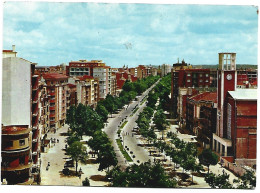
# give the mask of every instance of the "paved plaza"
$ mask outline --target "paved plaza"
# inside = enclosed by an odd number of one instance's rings
[[[65,161],[69,157],[65,153],[64,149],[65,147],[65,140],[67,136],[60,135],[61,133],[65,133],[68,131],[68,127],[66,124],[63,128],[58,129],[56,133],[48,133],[48,139],[56,139],[56,143],[52,143],[47,153],[41,153],[41,185],[54,185],[77,186],[81,186],[84,179],[88,177],[91,186],[106,186],[109,182],[99,181],[95,181],[101,176],[105,176],[105,171],[102,172],[98,171],[98,164],[88,163],[90,164],[85,164],[79,163],[78,169],[81,168],[83,173],[80,178],[76,176],[65,176],[60,172],[63,170]],[[50,165],[48,170],[45,169],[50,161]],[[70,168],[70,170],[75,170],[75,168]],[[57,144],[57,138],[60,141]]]

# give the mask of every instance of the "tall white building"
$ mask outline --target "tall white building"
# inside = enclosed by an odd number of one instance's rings
[[[162,64],[161,69],[161,76],[164,76],[171,72],[171,67],[172,69],[171,65],[167,64]]]
[[[105,99],[107,95],[108,93],[109,95],[109,84],[111,76],[111,74],[109,77],[109,71],[110,67],[106,66],[97,66],[93,68],[93,76],[94,78],[98,78],[99,82],[99,95],[100,99]]]

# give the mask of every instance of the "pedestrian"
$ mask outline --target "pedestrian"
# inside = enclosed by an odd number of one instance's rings
[[[59,139],[57,139],[57,143],[59,143]]]

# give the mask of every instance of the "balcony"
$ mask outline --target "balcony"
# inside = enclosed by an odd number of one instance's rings
[[[49,109],[51,111],[55,111],[55,106],[50,106]]]
[[[38,125],[34,125],[32,128],[33,131],[38,129]]]
[[[18,166],[14,167],[10,167],[4,168],[6,167],[1,167],[1,170],[4,171],[15,171],[19,170],[19,171],[27,169],[30,169],[31,168],[33,163],[31,162],[27,163],[29,164],[19,164]]]
[[[55,92],[50,92],[49,95],[51,96],[55,96]]]
[[[33,104],[37,104],[38,102],[38,98],[32,101]]]
[[[2,127],[2,135],[10,135],[14,134],[12,135],[23,134],[28,134],[31,130],[31,128],[23,127],[19,127],[5,126],[7,127]]]
[[[50,118],[54,117],[55,119],[55,113],[49,115]]]

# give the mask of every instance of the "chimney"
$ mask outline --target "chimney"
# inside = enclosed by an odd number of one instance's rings
[[[15,45],[12,45],[12,51],[15,52]]]

